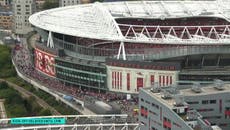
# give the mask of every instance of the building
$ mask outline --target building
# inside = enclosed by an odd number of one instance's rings
[[[36,11],[38,11],[38,9],[42,9],[42,7],[45,2],[45,0],[37,0],[35,1],[36,3]]]
[[[0,28],[5,29],[11,29],[12,25],[12,12],[0,12]]]
[[[230,86],[217,81],[218,82],[207,87],[202,87],[197,84],[190,88],[178,90],[174,87],[161,88],[156,86],[148,89],[141,89],[139,96],[139,110],[140,108],[139,120],[143,124],[143,130],[147,130],[150,128],[154,130],[168,129],[173,130],[193,130],[191,129],[200,130],[211,130],[218,126],[224,130],[230,130],[230,124],[229,119],[230,115],[229,111],[230,105],[229,101],[230,99]]]
[[[228,1],[221,2],[213,1],[182,1],[128,1],[130,2],[98,3],[71,6],[53,9],[37,13],[31,16],[29,20],[34,27],[40,37],[35,45],[34,57],[36,69],[48,76],[56,78],[68,85],[89,89],[94,89],[100,91],[107,91],[123,93],[137,94],[140,88],[151,86],[154,82],[158,82],[160,86],[168,86],[177,82],[186,83],[191,83],[191,80],[207,83],[213,82],[213,79],[218,78],[226,81],[230,81],[230,72],[229,68],[230,64],[230,43],[229,39],[230,35],[230,15]]]
[[[24,35],[28,33],[29,32],[33,31],[33,29],[30,24],[28,18],[29,20],[29,16],[35,12],[36,6],[35,1],[33,0],[14,0],[12,1],[13,17],[13,32],[20,35]]]
[[[6,6],[10,4],[9,1],[10,0],[0,0],[0,6]]]
[[[74,5],[81,4],[81,0],[59,0],[59,6],[61,7]]]

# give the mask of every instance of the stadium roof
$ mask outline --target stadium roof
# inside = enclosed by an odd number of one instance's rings
[[[39,28],[51,31],[74,36],[84,37],[98,39],[133,42],[155,42],[162,42],[157,39],[152,37],[140,35],[134,32],[136,34],[134,38],[129,38],[125,36],[122,33],[118,23],[114,20],[117,18],[144,18],[163,19],[167,18],[200,17],[217,17],[225,19],[230,22],[230,1],[228,0],[223,1],[219,0],[217,1],[138,1],[120,2],[102,3],[98,3],[79,5],[65,7],[48,10],[37,13],[31,16],[29,20],[33,25]],[[178,44],[178,38],[167,37],[166,34],[165,38],[168,42],[173,41]],[[197,41],[197,38],[193,38],[192,35],[190,41]],[[203,41],[201,40],[207,41],[207,39],[203,38],[199,38],[198,41]],[[128,26],[133,27],[130,25],[123,25]],[[209,41],[213,42],[212,40]]]

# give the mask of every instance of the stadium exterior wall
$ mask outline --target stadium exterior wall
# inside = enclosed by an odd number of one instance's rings
[[[175,70],[173,71],[161,70],[145,69],[141,69],[129,68],[121,67],[107,66],[107,77],[108,89],[111,91],[115,92],[132,93],[138,93],[139,89],[144,87],[148,87],[152,86],[154,82],[158,82],[161,87],[170,85],[175,84],[178,78],[178,72],[180,72]]]

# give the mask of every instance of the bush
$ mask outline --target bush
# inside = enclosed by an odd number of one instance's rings
[[[47,116],[52,115],[50,110],[46,109],[42,109],[39,113],[40,116]]]
[[[14,76],[16,76],[16,72],[11,62],[11,58],[10,53],[11,52],[10,48],[4,45],[0,45],[0,73],[1,71],[0,76],[0,78],[4,78]]]
[[[0,89],[4,89],[8,88],[8,86],[7,82],[3,81],[4,82],[0,82]]]
[[[45,0],[45,2],[42,7],[44,10],[50,9],[53,8],[59,7],[59,5],[58,0]]]

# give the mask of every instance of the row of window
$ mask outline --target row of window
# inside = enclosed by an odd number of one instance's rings
[[[171,130],[172,124],[171,125],[171,120],[165,117],[163,117],[163,126],[165,130]]]
[[[148,115],[148,109],[146,108],[147,107],[141,106],[141,111],[140,112],[142,117],[143,117],[147,119]]]
[[[88,66],[77,64],[70,63],[61,61],[60,62],[57,58],[56,61],[55,61],[57,65],[58,65],[74,69],[79,70],[87,71],[91,72],[100,73],[104,73],[105,75],[106,71],[104,68],[102,68]]]
[[[216,100],[202,100],[202,104],[216,104]]]
[[[90,48],[85,46],[77,45],[67,42],[63,41],[64,40],[54,39],[56,44],[60,45],[59,46],[64,48],[65,49],[76,52],[81,54],[88,55],[103,56],[109,56],[113,54],[116,54],[117,50],[112,49],[98,48]]]
[[[79,76],[78,78],[74,77],[69,77],[71,76],[67,74],[62,72],[57,71],[57,78],[59,78],[73,83],[79,85],[84,85],[96,87],[101,87],[99,88],[103,87],[104,89],[105,85],[105,82],[102,80],[101,82],[93,80],[94,79],[90,80],[85,77],[83,77]]]
[[[206,108],[204,109],[197,109],[198,112],[207,112],[214,111],[214,109],[210,108]]]
[[[158,105],[154,103],[152,103],[152,104],[149,102],[151,101],[145,100],[142,98],[141,97],[141,101],[146,103],[150,105],[150,104],[153,105],[151,106],[157,109],[159,109],[159,105]]]
[[[203,119],[220,119],[222,117],[220,116],[204,116]]]
[[[65,75],[76,78],[80,78],[83,79],[81,78],[89,80],[93,79],[94,81],[98,81],[98,82],[102,81],[101,82],[105,80],[106,79],[102,76],[98,74],[91,74],[82,72],[72,71],[67,69],[63,69],[58,67],[56,67],[56,70],[60,72],[65,73]]]
[[[215,100],[202,100],[202,104],[216,104],[217,101]],[[188,101],[187,103],[191,105],[192,104],[199,104],[199,101]]]

